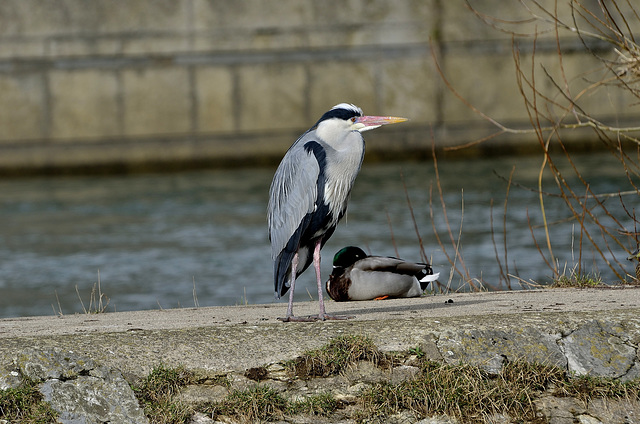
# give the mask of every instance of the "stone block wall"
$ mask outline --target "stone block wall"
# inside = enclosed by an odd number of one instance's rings
[[[306,130],[325,110],[342,101],[356,103],[367,113],[409,117],[409,123],[367,135],[369,152],[382,155],[410,150],[429,155],[433,138],[439,147],[475,140],[490,131],[490,126],[449,91],[438,74],[431,52],[434,47],[447,80],[472,104],[491,117],[517,126],[530,122],[517,86],[510,36],[487,25],[466,6],[466,1],[418,0],[277,0],[92,0],[4,0],[0,6],[0,172],[107,167],[129,168],[147,164],[268,162],[280,156],[300,132]],[[601,63],[579,46],[562,56],[572,95],[606,74]],[[637,103],[627,95],[602,88],[607,102],[596,96],[581,99],[604,119],[637,120]],[[537,58],[545,61],[549,73],[558,77],[559,70],[552,25],[540,28]],[[475,1],[480,12],[506,19],[528,18],[520,2]],[[537,65],[535,75],[550,93],[555,90]],[[530,66],[530,41],[523,41],[523,66]],[[532,137],[523,137],[515,143],[535,143]],[[640,24],[630,19],[633,31],[638,31]],[[532,32],[532,23],[517,27]],[[542,2],[553,10],[553,0]],[[561,12],[570,19],[566,4]],[[612,50],[602,54],[613,58]]]

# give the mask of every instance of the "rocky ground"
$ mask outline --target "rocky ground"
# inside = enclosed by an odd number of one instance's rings
[[[284,305],[259,305],[248,307],[145,312],[0,320],[0,390],[15,387],[26,377],[37,381],[39,389],[59,413],[64,423],[101,422],[143,423],[148,422],[130,387],[157,365],[182,366],[194,372],[195,379],[180,390],[178,399],[189,404],[223,400],[230,392],[260,385],[269,387],[287,399],[299,399],[321,393],[330,393],[342,406],[328,417],[299,415],[277,417],[276,421],[293,423],[312,422],[344,423],[357,422],[358,397],[362,389],[381,382],[397,383],[414,378],[418,371],[415,355],[408,354],[391,366],[378,366],[368,361],[358,361],[335,376],[300,378],[287,373],[282,364],[341,335],[352,334],[369,337],[383,352],[417,350],[426,358],[448,364],[465,363],[480,367],[490,373],[498,373],[509,361],[520,360],[553,365],[579,375],[603,376],[621,381],[636,380],[640,375],[640,292],[636,289],[598,290],[573,290],[470,294],[376,302],[356,302],[330,305],[331,309],[349,312],[359,317],[351,321],[285,324],[275,320]],[[592,399],[587,401],[558,396],[552,389],[535,400],[539,422],[563,423],[640,423],[640,411],[637,400]],[[379,422],[404,423],[444,423],[457,421],[445,416],[426,418],[402,411]],[[195,414],[191,421],[199,423],[214,422],[207,415]],[[492,416],[489,422],[509,422],[509,416]],[[312,311],[315,304],[302,306]]]

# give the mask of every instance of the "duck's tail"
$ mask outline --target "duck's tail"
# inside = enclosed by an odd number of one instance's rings
[[[439,277],[440,273],[436,273],[434,274],[432,269],[430,265],[426,265],[426,266],[418,276],[417,276],[422,290],[426,289],[430,282],[437,280]]]

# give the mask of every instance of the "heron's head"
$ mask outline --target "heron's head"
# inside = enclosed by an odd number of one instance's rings
[[[323,139],[329,140],[333,137],[337,137],[341,133],[355,131],[362,132],[374,129],[384,125],[397,123],[406,121],[406,118],[378,116],[365,116],[360,108],[352,104],[344,103],[340,103],[325,113],[315,125],[316,130]]]

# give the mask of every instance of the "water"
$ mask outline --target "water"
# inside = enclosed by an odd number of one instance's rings
[[[106,311],[115,311],[184,307],[264,303],[274,302],[271,263],[265,216],[269,185],[275,169],[207,170],[173,174],[98,177],[42,178],[0,180],[0,317],[80,313],[89,307],[91,292],[99,278],[101,291],[110,299]],[[429,204],[433,207],[434,223],[450,258],[454,256],[436,186],[433,162],[415,163],[365,164],[356,184],[347,216],[324,249],[323,276],[330,274],[332,255],[344,245],[355,244],[374,254],[395,255],[390,226],[401,258],[420,260],[418,241],[403,189],[403,177],[413,206],[415,217],[427,254],[446,285],[452,265],[435,238]],[[503,261],[502,216],[507,183],[494,174],[494,170],[506,178],[515,164],[514,181],[535,188],[541,158],[523,157],[438,162],[449,222],[455,239],[462,223],[461,252],[472,281],[505,287],[496,261],[490,220],[493,215],[498,254]],[[527,215],[535,226],[541,223],[537,194],[521,188],[511,187],[506,218],[509,272],[526,280],[547,281],[552,274],[532,241]],[[618,162],[608,163],[603,155],[575,157],[595,193],[613,192],[632,189]],[[574,265],[579,227],[571,221],[551,226],[554,254]],[[550,197],[544,202],[549,222],[564,220],[571,215],[562,201]],[[315,291],[313,271],[308,270],[300,279],[296,299],[305,300]],[[607,280],[617,279],[600,258],[587,252],[582,259]],[[633,229],[633,220],[625,214],[617,198],[606,200],[624,227]],[[626,255],[623,247],[612,245],[613,252],[630,273],[634,265],[623,260]],[[451,287],[469,287],[461,275],[454,272]],[[628,208],[637,206],[637,195],[624,197]],[[551,177],[547,174],[544,188],[557,193]],[[613,221],[597,211],[614,233],[618,229]],[[544,246],[544,234],[540,228],[534,230],[539,243]],[[627,248],[635,246],[632,240],[621,238]],[[511,279],[512,287],[518,288],[517,280]]]

